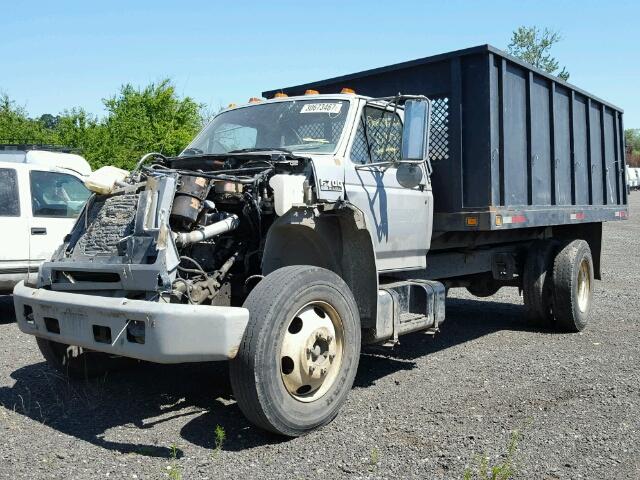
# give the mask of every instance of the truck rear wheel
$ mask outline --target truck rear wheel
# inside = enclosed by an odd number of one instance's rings
[[[554,255],[557,247],[554,241],[548,240],[541,240],[535,242],[528,251],[525,261],[522,284],[524,305],[529,319],[537,323],[549,325],[553,322],[552,305],[553,288],[552,281]]]
[[[500,284],[494,281],[490,280],[483,281],[477,282],[466,287],[467,291],[473,295],[480,298],[484,298],[489,297],[495,294],[500,290],[501,286]]]
[[[114,357],[101,352],[89,351],[79,347],[71,346],[49,340],[44,338],[36,337],[36,342],[43,356],[49,365],[59,372],[73,379],[86,379],[101,376],[109,372],[124,369],[135,365],[138,361],[123,357]]]
[[[553,272],[553,313],[558,326],[567,331],[575,332],[582,331],[587,325],[591,308],[592,294],[594,279],[592,255],[588,243],[583,240],[574,240],[562,248],[555,257]]]
[[[250,313],[249,323],[236,358],[230,362],[230,376],[233,392],[240,408],[249,421],[261,428],[280,434],[293,437],[301,435],[330,422],[337,414],[352,387],[359,360],[361,335],[357,305],[349,288],[339,276],[326,269],[310,266],[290,266],[279,269],[268,275],[251,291],[244,304]]]

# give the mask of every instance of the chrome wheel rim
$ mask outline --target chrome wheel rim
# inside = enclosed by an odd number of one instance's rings
[[[344,335],[344,327],[340,316],[332,306],[322,301],[314,301],[303,306],[291,319],[287,324],[279,356],[281,377],[286,390],[295,399],[302,402],[311,402],[323,397],[335,382],[340,370],[343,357]]]
[[[583,259],[580,265],[578,275],[577,296],[578,306],[581,312],[586,312],[588,308],[589,304],[590,290],[591,290],[590,281],[590,271],[589,262],[585,259]]]

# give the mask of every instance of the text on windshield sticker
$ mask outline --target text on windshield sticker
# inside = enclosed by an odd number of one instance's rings
[[[301,109],[300,113],[323,113],[336,114],[340,112],[342,107],[342,103],[307,103]]]

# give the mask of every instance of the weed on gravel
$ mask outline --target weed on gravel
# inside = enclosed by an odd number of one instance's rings
[[[182,474],[180,466],[178,462],[178,448],[175,443],[170,446],[170,453],[171,463],[167,467],[167,471],[168,475],[171,480],[182,480]]]
[[[215,435],[213,456],[218,457],[223,446],[224,442],[226,439],[226,433],[224,428],[220,425],[216,425],[214,433]]]
[[[507,451],[502,462],[490,467],[489,464],[489,456],[483,455],[478,457],[474,468],[469,467],[464,471],[463,480],[508,480],[514,477],[517,473],[515,468],[514,459],[519,443],[522,438],[522,434],[519,430],[515,430],[511,434],[507,447]]]

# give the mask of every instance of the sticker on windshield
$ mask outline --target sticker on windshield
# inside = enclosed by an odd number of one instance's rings
[[[335,103],[308,103],[303,106],[300,113],[323,113],[336,114],[340,112],[342,107],[342,103],[337,102]]]

